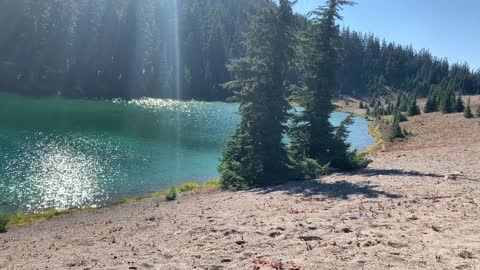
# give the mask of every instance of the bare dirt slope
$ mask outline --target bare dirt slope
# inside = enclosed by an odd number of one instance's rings
[[[155,199],[88,212],[80,212],[22,228],[14,229],[0,236],[0,269],[276,269],[375,269],[480,269],[480,118],[465,120],[461,114],[452,115],[430,114],[411,118],[405,125],[416,135],[378,154],[368,169],[354,174],[336,174],[314,181],[295,183],[269,189],[235,193],[219,192],[181,196],[176,202],[166,202]],[[444,178],[453,173],[459,174]]]

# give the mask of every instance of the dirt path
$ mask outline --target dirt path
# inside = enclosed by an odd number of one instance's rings
[[[415,117],[404,125],[416,135],[405,141],[397,144],[386,152],[377,154],[369,169],[355,174],[336,174],[318,180],[286,185],[270,189],[236,193],[218,192],[181,196],[176,202],[165,202],[158,199],[148,199],[140,202],[89,212],[80,212],[22,228],[14,229],[0,236],[0,269],[276,269],[374,269],[480,269],[480,138],[480,119],[464,120],[461,114],[451,115],[432,114]],[[460,173],[445,180],[445,174]]]

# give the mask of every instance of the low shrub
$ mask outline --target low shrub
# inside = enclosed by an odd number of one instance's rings
[[[186,183],[182,183],[177,189],[180,193],[193,191],[201,189],[201,185],[199,183],[195,182],[184,182]]]
[[[215,179],[213,179],[206,182],[203,187],[206,191],[207,190],[221,189],[221,179],[219,178]]]
[[[10,216],[9,215],[4,213],[0,213],[0,233],[6,232],[7,226],[10,220]]]
[[[330,166],[330,164],[324,165],[319,164],[316,160],[312,159],[306,158],[299,164],[301,173],[306,176],[313,179],[318,177],[319,176],[327,174]]]
[[[408,119],[406,115],[402,113],[399,113],[399,120],[400,122],[404,122],[408,121]]]
[[[166,191],[165,192],[165,198],[167,201],[171,201],[175,200],[177,196],[177,192],[175,187],[172,187]]]

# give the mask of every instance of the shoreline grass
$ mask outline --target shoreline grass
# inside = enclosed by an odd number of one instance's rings
[[[44,221],[56,217],[64,216],[78,212],[89,211],[94,211],[108,208],[110,207],[138,202],[150,198],[162,198],[166,196],[169,191],[173,188],[179,193],[210,192],[220,190],[220,179],[213,179],[206,182],[202,185],[199,182],[189,181],[183,183],[178,186],[152,193],[123,199],[119,201],[113,202],[97,208],[90,207],[80,208],[75,208],[64,210],[60,210],[52,209],[36,213],[17,213],[9,216],[9,220],[6,227],[7,229],[17,228],[27,226],[35,223]]]

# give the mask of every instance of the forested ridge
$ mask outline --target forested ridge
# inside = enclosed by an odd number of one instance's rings
[[[218,84],[232,79],[225,66],[229,59],[245,54],[241,44],[242,34],[247,30],[249,14],[259,6],[264,5],[269,1],[249,0],[234,1],[214,0],[78,0],[7,0],[0,2],[0,58],[1,90],[38,95],[60,94],[67,96],[90,97],[115,97],[130,98],[146,96],[188,99],[192,98],[209,100],[226,98],[226,92],[219,89]],[[178,68],[181,92],[176,94],[176,73]],[[176,33],[178,28],[179,51],[176,51]],[[177,67],[177,52],[180,57]]]
[[[262,7],[275,4],[270,0],[48,0],[5,0],[0,2],[0,90],[31,95],[59,95],[73,97],[104,98],[136,98],[146,96],[151,97],[210,100],[225,100],[232,92],[220,86],[233,79],[232,74],[226,67],[230,60],[245,56],[244,33],[248,31],[250,18]],[[439,85],[448,86],[456,91],[466,94],[480,93],[480,74],[471,70],[466,64],[450,64],[445,59],[434,57],[426,50],[416,51],[410,46],[403,46],[381,40],[373,35],[367,35],[345,29],[341,33],[341,64],[338,73],[340,94],[369,97],[387,95],[393,91],[403,91],[425,97]],[[296,15],[296,32],[304,31],[309,23],[306,18]],[[298,84],[298,70],[293,68],[288,73],[289,83]]]

